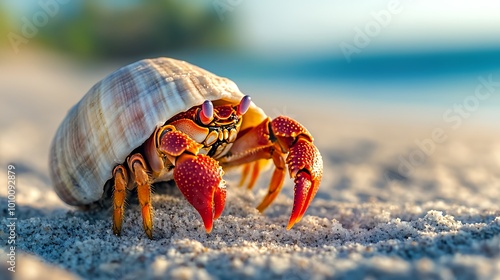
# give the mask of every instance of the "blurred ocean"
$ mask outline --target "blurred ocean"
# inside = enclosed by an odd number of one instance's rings
[[[463,109],[465,118],[483,123],[492,124],[497,122],[500,116],[500,49],[488,49],[462,50],[431,52],[361,54],[349,62],[343,57],[336,56],[260,58],[246,55],[217,54],[203,55],[178,55],[183,59],[202,66],[219,75],[228,77],[236,81],[243,91],[253,95],[272,95],[291,98],[307,98],[309,104],[319,103],[323,105],[339,103],[350,105],[352,110],[371,111],[381,116],[398,118],[402,114],[423,121],[442,122],[444,113],[448,110],[452,110],[449,117]],[[487,97],[479,99],[475,96],[477,88],[481,87],[479,93]],[[489,87],[483,85],[482,80],[491,83]]]

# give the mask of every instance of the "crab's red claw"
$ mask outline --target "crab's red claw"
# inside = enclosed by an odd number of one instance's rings
[[[310,142],[308,138],[299,137],[296,142],[291,146],[287,160],[291,177],[294,178],[295,185],[294,196],[294,203],[291,216],[288,224],[287,229],[291,229],[295,223],[300,221],[317,192],[322,178],[323,163],[322,158],[317,148]]]
[[[222,178],[223,172],[217,161],[212,158],[205,155],[197,155],[183,154],[177,160],[176,167],[174,170],[174,179],[179,189],[188,201],[199,213],[203,220],[207,233],[211,232],[213,225],[213,220],[218,218],[223,211],[226,197],[226,190],[225,183]]]
[[[291,229],[296,222],[300,221],[308,205],[307,201],[307,197],[308,197],[311,189],[312,183],[311,185],[310,175],[305,172],[300,172],[295,179],[294,202],[292,212],[288,224],[287,229]]]

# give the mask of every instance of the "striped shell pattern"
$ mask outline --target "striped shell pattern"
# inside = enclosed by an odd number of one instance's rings
[[[124,162],[128,155],[147,140],[158,126],[162,125],[174,115],[201,104],[206,100],[210,100],[217,104],[237,104],[243,96],[235,83],[228,79],[217,76],[203,69],[185,62],[167,58],[142,60],[124,67],[114,72],[99,82],[70,110],[57,131],[51,145],[49,162],[51,177],[57,194],[69,205],[86,205],[101,199],[106,182],[112,178],[112,171],[115,166]],[[242,128],[251,127],[261,122],[266,117],[262,110],[252,103],[243,121]]]

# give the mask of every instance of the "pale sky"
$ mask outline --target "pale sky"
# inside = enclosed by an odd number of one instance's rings
[[[436,1],[393,1],[389,0],[363,1],[314,0],[310,1],[290,0],[243,0],[239,1],[233,0],[237,4],[232,12],[237,13],[240,30],[240,39],[250,51],[267,51],[274,49],[280,52],[322,52],[333,53],[340,52],[338,45],[343,42],[352,44],[356,33],[355,28],[365,29],[373,19],[372,13],[377,13],[382,10],[387,10],[389,2],[395,2],[399,12],[393,13],[387,26],[381,28],[377,36],[372,37],[368,47],[372,50],[385,49],[406,49],[410,48],[423,49],[477,47],[492,45],[500,46],[500,1],[483,0],[469,1],[446,0]]]

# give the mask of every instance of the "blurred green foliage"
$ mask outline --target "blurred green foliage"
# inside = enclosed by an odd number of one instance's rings
[[[0,34],[2,34],[2,38],[0,39],[0,43],[2,43],[6,42],[7,38],[6,34],[7,35],[9,31],[8,18],[4,10],[0,9]]]
[[[37,35],[30,40],[49,48],[82,58],[111,58],[138,57],[150,54],[157,54],[172,51],[194,51],[213,48],[220,49],[231,48],[233,44],[233,32],[231,25],[220,21],[210,1],[161,0],[125,1],[126,5],[115,0],[115,4],[97,0],[87,1],[81,0],[59,5],[59,10],[57,14],[49,19],[48,24],[39,28]],[[42,9],[34,4],[33,11],[25,16],[30,20],[33,13]],[[2,27],[0,22],[0,32]]]

